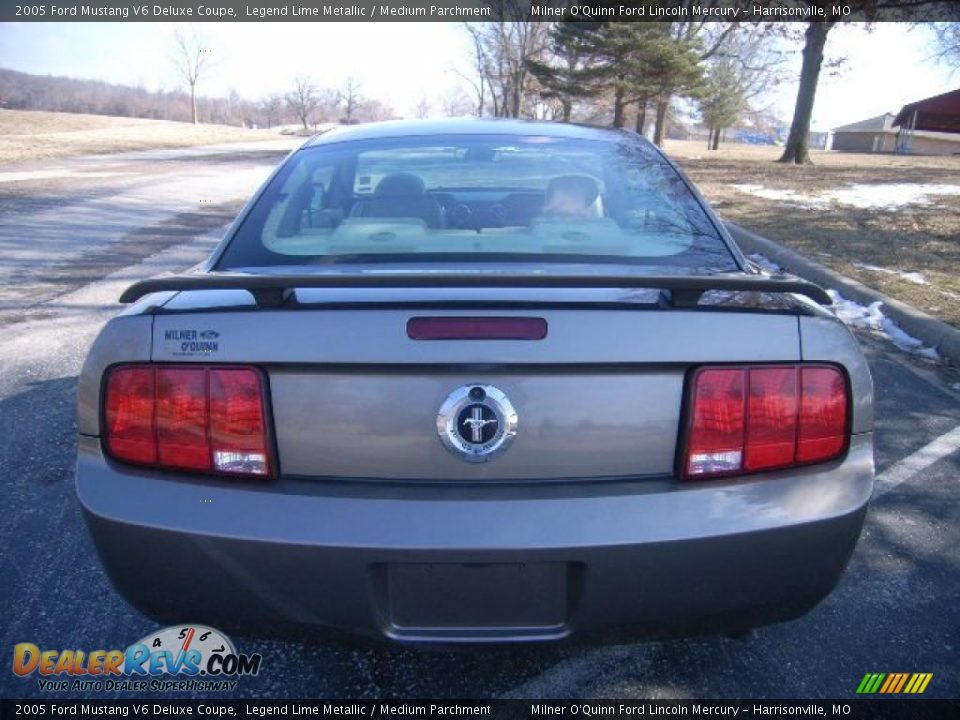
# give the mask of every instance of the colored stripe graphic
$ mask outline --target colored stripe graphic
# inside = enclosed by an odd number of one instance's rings
[[[881,693],[889,693],[892,686],[896,684],[899,680],[899,674],[895,673],[888,675],[886,680],[883,684],[879,691]]]
[[[905,691],[911,694],[919,694],[924,692],[932,677],[932,673],[918,673],[913,676]]]
[[[872,694],[876,693],[887,694],[923,694],[933,677],[933,673],[866,673],[856,690],[856,694]]]
[[[871,694],[876,692],[886,675],[882,673],[867,673],[864,677],[856,692],[860,694]]]

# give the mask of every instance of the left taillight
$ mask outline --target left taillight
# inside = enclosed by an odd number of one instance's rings
[[[119,461],[160,468],[237,476],[271,477],[274,472],[266,411],[265,385],[261,372],[255,368],[230,366],[194,366],[151,364],[117,365],[107,374],[103,399],[104,447],[109,456]]]

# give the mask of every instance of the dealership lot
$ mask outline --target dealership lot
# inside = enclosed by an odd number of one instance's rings
[[[305,638],[266,639],[231,633],[238,650],[263,654],[262,672],[255,678],[242,678],[233,697],[684,697],[851,697],[866,672],[933,672],[926,696],[955,698],[960,692],[956,661],[960,610],[960,511],[956,499],[960,462],[955,430],[960,424],[959,378],[868,337],[862,337],[877,390],[876,468],[888,481],[871,507],[861,542],[837,590],[808,616],[793,622],[760,629],[740,640],[717,636],[645,643],[544,646],[425,653],[394,647]],[[9,659],[14,644],[28,641],[43,649],[122,649],[157,626],[118,597],[101,569],[82,522],[72,483],[75,446],[74,399],[80,365],[100,325],[116,311],[115,297],[133,280],[197,263],[208,251],[240,198],[252,190],[284,153],[279,146],[197,151],[159,151],[38,166],[0,185],[0,432],[0,455],[6,511],[0,516],[1,646]],[[5,697],[57,697],[7,670],[0,672],[0,690]]]

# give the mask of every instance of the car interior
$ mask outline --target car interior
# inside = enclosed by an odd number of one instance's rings
[[[697,237],[681,201],[667,201],[657,178],[639,174],[626,191],[621,181],[606,183],[602,167],[589,174],[570,161],[548,163],[510,158],[498,165],[492,155],[472,159],[469,155],[441,163],[434,157],[367,161],[365,166],[356,157],[307,168],[287,179],[265,218],[260,238],[266,250],[284,255],[325,256],[482,252],[635,256],[671,256],[687,251]]]

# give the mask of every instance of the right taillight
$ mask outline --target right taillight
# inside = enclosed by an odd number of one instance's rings
[[[685,479],[728,476],[826,461],[840,456],[846,449],[848,437],[847,386],[842,372],[834,366],[801,364],[795,365],[717,367],[701,368],[692,375],[690,382],[685,444],[681,472]]]
[[[137,364],[114,367],[107,375],[104,396],[104,444],[107,454],[117,460],[160,468],[228,475],[269,476],[273,474],[266,410],[265,388],[261,373],[255,368],[228,366],[198,366],[163,364]]]

